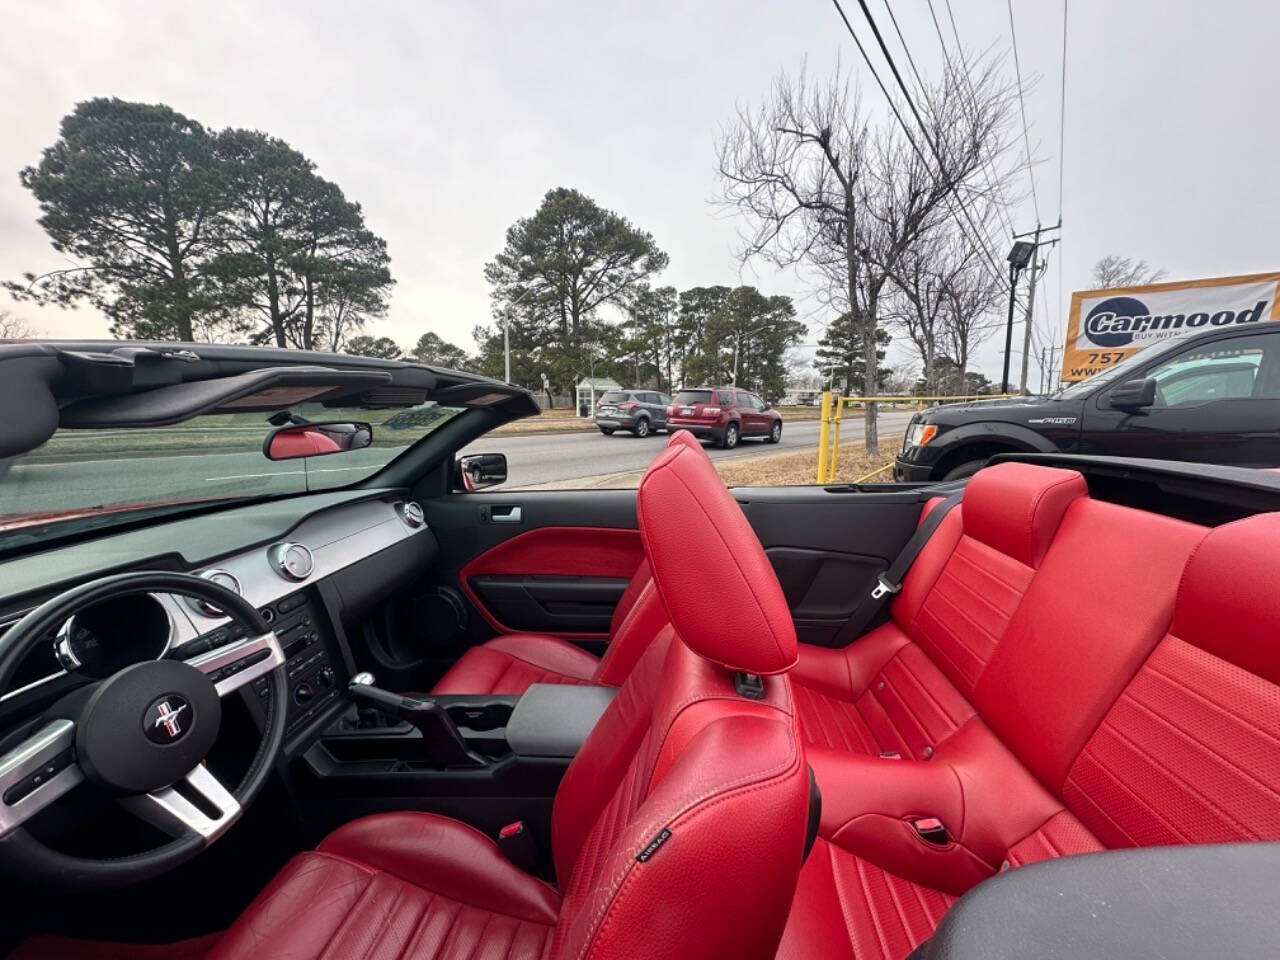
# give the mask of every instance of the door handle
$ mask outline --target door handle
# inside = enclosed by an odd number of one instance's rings
[[[490,518],[492,523],[519,523],[522,519],[522,508],[518,505],[512,505],[510,506],[492,506],[490,510]]]

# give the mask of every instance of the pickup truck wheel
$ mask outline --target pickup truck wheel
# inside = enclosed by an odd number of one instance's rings
[[[611,428],[601,427],[600,432],[606,436],[611,436],[614,432],[615,428]]]
[[[632,430],[633,435],[638,438],[644,438],[648,436],[650,432],[650,424],[648,418],[642,416],[636,423]]]
[[[946,473],[942,479],[948,481],[970,478],[985,465],[986,459],[974,459],[976,460],[967,461],[954,467]]]

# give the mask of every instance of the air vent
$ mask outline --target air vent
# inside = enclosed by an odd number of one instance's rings
[[[211,569],[198,574],[202,578],[222,586],[238,595],[242,595],[242,588],[239,579],[233,574],[226,570],[220,569]],[[224,611],[205,600],[193,597],[185,597],[185,601],[197,612],[207,617],[221,617],[226,615]]]
[[[293,542],[282,542],[268,549],[268,560],[270,565],[281,577],[292,582],[299,582],[308,578],[314,570],[314,559],[310,550],[304,544]]]
[[[404,522],[410,527],[416,529],[422,527],[425,523],[425,515],[421,505],[413,501],[408,501],[398,505],[398,510]]]

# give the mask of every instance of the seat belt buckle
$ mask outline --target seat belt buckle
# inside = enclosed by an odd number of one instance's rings
[[[933,817],[927,817],[912,821],[912,825],[920,838],[932,845],[939,846],[946,846],[951,841],[947,829],[940,819]]]
[[[529,874],[535,874],[537,866],[537,848],[531,833],[522,821],[516,821],[501,828],[498,834],[498,847],[513,865]]]
[[[880,599],[887,595],[896,594],[902,589],[901,583],[895,584],[887,581],[882,574],[877,577],[877,585],[872,590],[870,595],[872,599]]]

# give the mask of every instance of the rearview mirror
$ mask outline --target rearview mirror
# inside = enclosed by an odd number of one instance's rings
[[[1153,406],[1156,398],[1157,381],[1150,378],[1127,381],[1115,387],[1109,395],[1108,400],[1111,407],[1131,411]]]
[[[367,448],[372,444],[372,427],[368,422],[337,422],[309,423],[284,426],[271,432],[264,440],[263,453],[270,460],[277,461],[332,454]]]
[[[455,463],[454,476],[454,485],[456,489],[472,492],[501,484],[507,479],[507,461],[504,453],[461,455]]]

